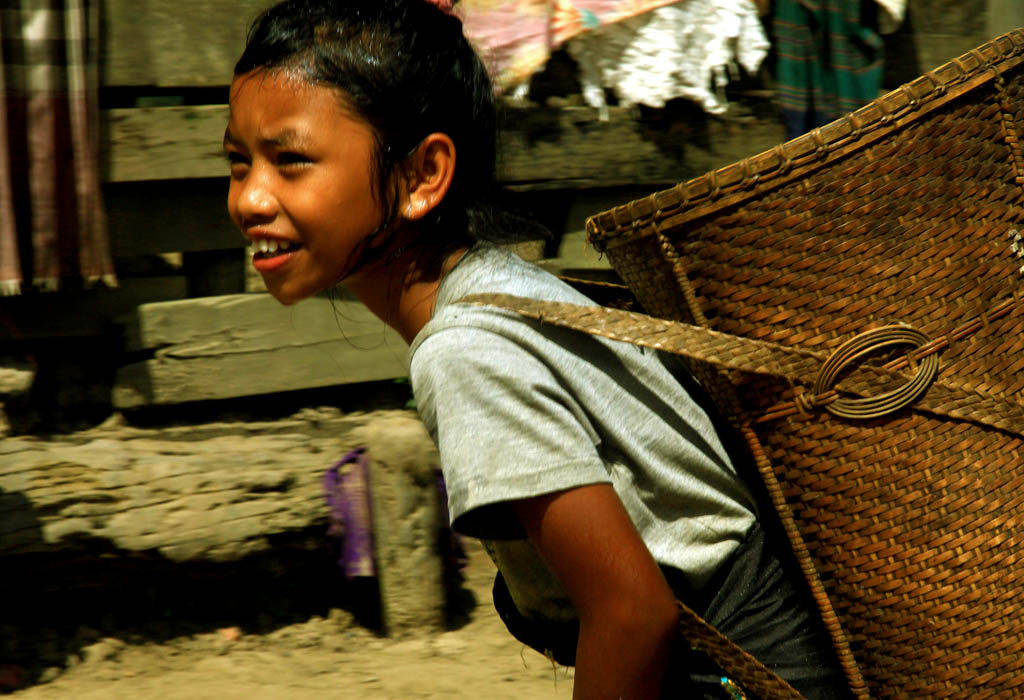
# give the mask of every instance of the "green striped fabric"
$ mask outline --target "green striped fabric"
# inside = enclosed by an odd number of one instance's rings
[[[877,12],[874,0],[775,0],[773,25],[776,54],[776,92],[790,138],[794,137],[856,109],[877,97],[882,84],[883,66],[882,41],[876,30]]]

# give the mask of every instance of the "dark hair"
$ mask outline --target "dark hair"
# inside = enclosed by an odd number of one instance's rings
[[[297,70],[312,83],[339,89],[348,105],[375,130],[377,141],[375,164],[376,189],[388,226],[397,218],[393,174],[429,133],[443,132],[453,140],[457,152],[456,171],[448,194],[426,222],[425,235],[449,238],[445,242],[492,237],[487,230],[495,191],[496,120],[492,86],[482,62],[463,35],[461,21],[423,0],[286,0],[264,11],[254,22],[248,34],[246,46],[234,69],[236,76],[261,68]]]

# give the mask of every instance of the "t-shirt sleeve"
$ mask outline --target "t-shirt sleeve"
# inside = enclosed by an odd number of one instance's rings
[[[492,331],[468,327],[450,327],[433,333],[417,347],[409,366],[419,414],[437,442],[448,493],[453,529],[471,536],[493,539],[523,537],[523,531],[507,506],[507,502],[585,485],[612,481],[598,452],[598,438],[582,409],[547,364],[517,341]]]

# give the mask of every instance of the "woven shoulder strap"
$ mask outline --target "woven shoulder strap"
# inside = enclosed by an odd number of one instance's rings
[[[823,409],[840,416],[865,419],[886,415],[912,404],[915,410],[989,426],[1020,435],[1024,426],[1024,401],[1003,395],[965,391],[961,385],[938,375],[938,354],[948,341],[946,335],[933,341],[908,326],[896,325],[874,329],[851,339],[830,354],[732,335],[701,327],[607,307],[543,301],[508,295],[493,294],[464,296],[459,302],[499,307],[545,323],[671,353],[728,371],[769,376],[784,380],[794,388],[795,399],[777,405],[753,422],[764,422],[795,413]],[[873,351],[894,345],[911,345],[917,349],[880,367],[860,364],[851,373],[851,364]],[[968,325],[982,325],[1024,308],[1024,294],[1016,294],[991,308],[983,319]],[[880,374],[905,385],[897,390],[876,396]],[[962,329],[954,329],[948,336],[956,336]],[[842,385],[835,382],[842,373]]]
[[[758,660],[729,639],[696,613],[681,602],[676,601],[680,612],[679,630],[682,636],[694,648],[704,653],[738,684],[761,700],[805,700],[801,694]]]

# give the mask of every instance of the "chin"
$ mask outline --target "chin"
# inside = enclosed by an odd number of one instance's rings
[[[267,281],[266,287],[268,291],[277,301],[283,305],[291,305],[308,298],[316,294],[316,290],[299,290],[288,288],[288,286],[275,285]]]

